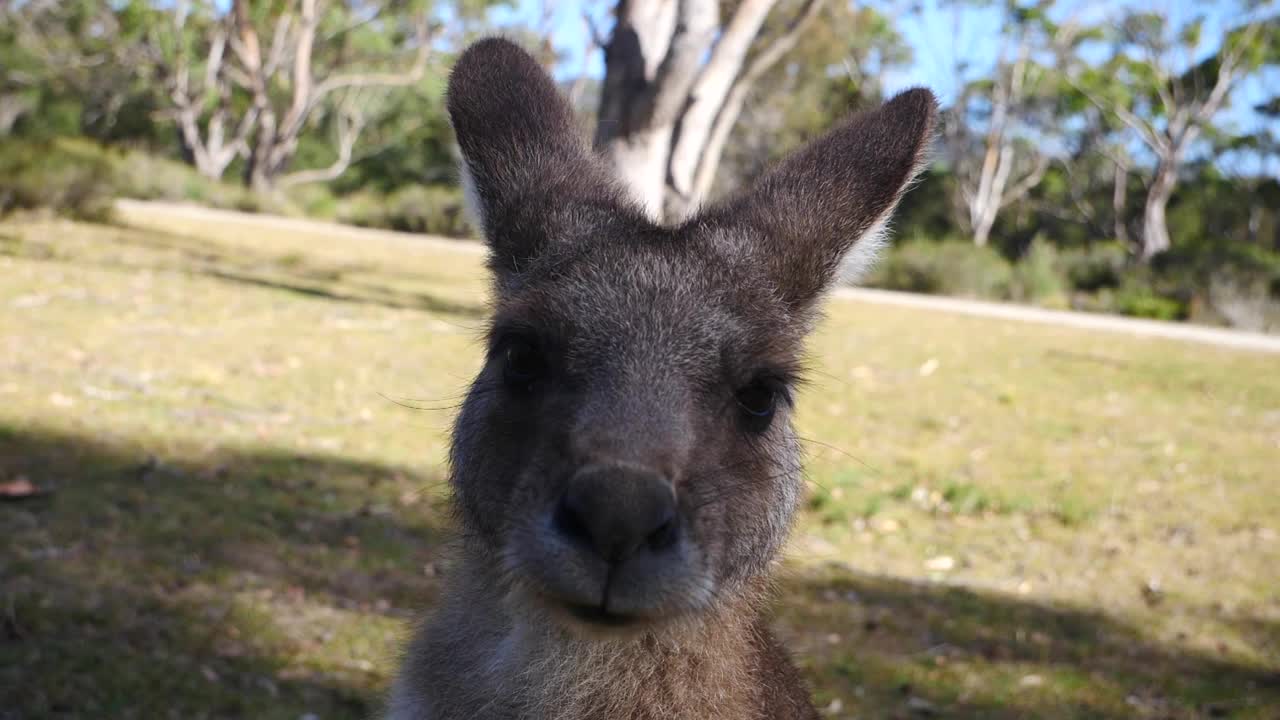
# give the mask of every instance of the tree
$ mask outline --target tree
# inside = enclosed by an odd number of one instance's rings
[[[605,72],[597,118],[596,145],[633,189],[642,203],[656,216],[683,217],[705,199],[724,149],[725,139],[735,123],[751,84],[794,47],[805,25],[813,18],[824,0],[803,0],[777,34],[763,36],[761,31],[777,0],[743,0],[730,8],[729,21],[721,26],[718,0],[618,0],[613,30],[604,45]]]
[[[60,132],[82,133],[98,139],[109,139],[115,135],[118,120],[133,106],[144,105],[145,85],[133,72],[141,63],[137,41],[141,29],[128,5],[118,8],[93,0],[0,0],[0,137],[14,132],[24,118],[42,114],[42,123],[34,123],[31,129],[37,133]],[[146,111],[134,112],[134,121]]]
[[[153,22],[149,45],[158,76],[162,78],[184,152],[204,175],[218,179],[236,158],[244,159],[244,182],[258,189],[329,180],[341,175],[353,162],[361,133],[389,90],[413,86],[423,78],[432,47],[425,9],[420,3],[343,3],[322,7],[319,0],[292,0],[274,5],[233,0],[225,12],[218,3],[176,0],[169,6],[155,6],[155,12],[168,14],[169,24]],[[289,171],[303,132],[312,127],[328,127],[334,134],[335,157],[327,167]]]
[[[1249,20],[1224,32],[1212,54],[1197,62],[1189,60],[1203,53],[1205,21],[1203,14],[1178,27],[1165,15],[1149,12],[1130,12],[1122,18],[1111,35],[1112,57],[1100,66],[1078,68],[1072,75],[1072,83],[1096,105],[1119,119],[1155,157],[1143,209],[1140,256],[1145,261],[1169,249],[1171,242],[1165,213],[1178,182],[1179,174],[1195,144],[1211,126],[1241,80],[1266,62],[1275,62],[1276,44],[1280,39],[1275,18]]]
[[[1060,125],[1057,67],[1062,56],[1072,50],[1079,36],[1073,23],[1057,24],[1048,17],[1054,0],[1042,0],[1028,7],[1009,1],[1005,6],[1005,27],[997,61],[988,78],[963,82],[963,67],[955,68],[960,91],[944,118],[944,136],[961,219],[976,245],[985,246],[1001,210],[1023,199],[1042,181],[1053,157],[1045,139],[1057,133]]]

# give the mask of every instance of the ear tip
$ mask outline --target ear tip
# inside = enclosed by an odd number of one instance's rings
[[[938,111],[939,101],[931,89],[923,86],[914,86],[898,93],[886,103],[885,107],[906,112],[911,112],[932,115]]]
[[[882,116],[894,119],[892,125],[908,131],[908,134],[914,135],[927,145],[933,136],[938,123],[939,111],[939,101],[931,89],[921,86],[915,86],[900,92],[883,105],[881,110]]]
[[[526,76],[543,72],[536,60],[526,50],[513,40],[500,36],[489,36],[473,42],[457,58],[449,75],[447,93],[448,99],[455,99],[472,90],[480,90],[489,86],[495,77]]]

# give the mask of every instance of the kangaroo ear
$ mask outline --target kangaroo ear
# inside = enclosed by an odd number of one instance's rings
[[[532,56],[511,41],[490,37],[472,44],[457,60],[450,75],[447,92],[447,108],[462,154],[462,179],[470,211],[492,249],[491,265],[501,281],[542,252],[548,243],[569,233],[566,223],[581,222],[591,208],[600,209],[624,203],[613,178],[586,145],[571,108],[553,82]]]
[[[708,211],[693,221],[716,232],[729,232],[728,241],[741,244],[757,263],[764,265],[780,296],[798,309],[807,309],[834,279],[848,253],[847,265],[856,271],[871,265],[880,249],[888,220],[904,191],[926,163],[937,115],[937,101],[929,90],[917,87],[899,94],[876,110],[857,114],[789,156],[767,172],[745,192]]]

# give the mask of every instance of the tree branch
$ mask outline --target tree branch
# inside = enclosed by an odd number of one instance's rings
[[[720,111],[716,117],[694,174],[691,200],[695,201],[708,196],[728,138],[740,115],[748,93],[755,82],[795,48],[803,31],[817,16],[826,0],[806,0],[804,5],[784,30],[753,58],[746,68],[735,80]]]
[[[353,101],[346,104],[336,116],[336,134],[338,157],[328,167],[298,171],[281,176],[276,182],[282,187],[287,187],[316,182],[323,182],[336,179],[350,167],[353,159],[353,150],[365,123],[365,119],[357,107],[358,103]]]
[[[1051,164],[1051,158],[1045,155],[1037,155],[1036,164],[1020,181],[1016,183],[1007,191],[999,204],[1002,208],[1020,200],[1040,183]]]
[[[1090,102],[1103,111],[1111,114],[1140,135],[1146,145],[1158,153],[1164,152],[1167,144],[1157,131],[1155,127],[1144,121],[1132,112],[1118,103],[1114,103],[1101,98],[1081,85],[1077,79],[1068,75],[1066,79],[1075,89],[1083,94]]]
[[[698,76],[698,69],[704,52],[711,43],[718,20],[718,3],[714,0],[678,0],[676,27],[666,53],[649,85],[651,100],[647,103],[651,109],[648,126],[660,126],[672,123],[679,115],[688,100],[689,92]]]
[[[409,68],[399,72],[355,73],[330,76],[316,85],[312,98],[313,105],[326,95],[338,89],[351,88],[384,87],[402,87],[414,84],[424,77],[426,68],[431,55],[431,42],[434,32],[428,28],[424,20],[419,26],[416,36],[417,47],[414,59]]]

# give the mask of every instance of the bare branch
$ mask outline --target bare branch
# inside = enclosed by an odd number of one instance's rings
[[[780,60],[794,49],[802,33],[817,16],[826,0],[806,0],[804,5],[784,30],[757,54],[734,82],[719,113],[716,117],[694,174],[691,200],[696,201],[709,195],[728,137],[737,121],[751,87]]]
[[[606,45],[607,40],[596,23],[589,11],[583,10],[582,17],[588,34],[589,44],[593,45],[598,48]]]
[[[744,0],[716,42],[709,59],[690,88],[688,103],[680,119],[680,128],[669,161],[669,185],[682,202],[692,199],[696,171],[717,115],[722,109],[735,80],[741,73],[751,46],[776,0]]]
[[[652,99],[648,104],[651,109],[649,121],[650,126],[666,125],[674,121],[687,102],[690,91],[699,74],[699,64],[706,49],[711,43],[718,20],[718,9],[716,0],[678,0],[676,27],[666,54],[657,69],[649,86]]]
[[[431,54],[431,41],[435,32],[427,26],[425,20],[419,26],[415,36],[417,46],[413,61],[407,69],[399,72],[359,73],[333,75],[316,85],[312,99],[312,105],[329,93],[339,89],[348,88],[383,87],[402,87],[414,84],[421,80],[424,76]]]
[[[1000,203],[1001,208],[1007,206],[1022,199],[1041,182],[1051,163],[1051,158],[1045,155],[1037,155],[1036,164],[1022,179],[1007,190]]]
[[[583,53],[584,63],[588,62],[590,57],[603,46],[602,37],[589,12],[584,11],[581,16],[584,23],[586,42]],[[575,78],[569,89],[568,93],[571,105],[576,108],[580,104],[582,95],[585,90],[587,77],[585,66],[583,71]]]
[[[1101,110],[1111,114],[1140,135],[1145,144],[1157,152],[1163,152],[1167,144],[1155,127],[1142,119],[1121,104],[1105,100],[1081,85],[1077,79],[1068,75],[1066,79],[1076,90],[1080,92],[1093,104]]]
[[[1244,49],[1253,39],[1260,28],[1260,23],[1255,22],[1246,27],[1239,42],[1229,48],[1225,41],[1219,64],[1219,68],[1215,84],[1208,97],[1195,114],[1195,123],[1200,124],[1207,123],[1217,112],[1240,77],[1240,63],[1243,59]]]
[[[304,170],[286,174],[278,178],[277,184],[282,187],[289,187],[309,183],[330,181],[339,177],[349,168],[353,160],[353,150],[366,122],[357,102],[347,102],[335,117],[335,131],[338,156],[328,167],[315,169]]]

